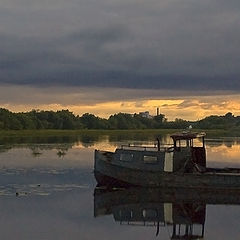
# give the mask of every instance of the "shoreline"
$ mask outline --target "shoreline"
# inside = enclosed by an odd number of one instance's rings
[[[96,134],[97,135],[111,135],[140,134],[155,135],[159,134],[163,135],[170,134],[176,132],[186,131],[186,129],[120,129],[116,130],[94,129],[89,129],[69,130],[47,129],[43,129],[39,130],[0,130],[0,137],[42,137],[47,136],[45,137],[56,136],[72,136],[83,135],[87,134],[92,135]],[[240,131],[235,130],[231,129],[230,130],[218,129],[192,129],[193,132],[206,132],[207,136],[230,137],[240,137]]]

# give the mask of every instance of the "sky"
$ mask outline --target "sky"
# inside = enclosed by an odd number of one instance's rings
[[[119,112],[126,112],[131,113],[149,110],[152,115],[156,114],[156,107],[169,119],[182,118],[190,120],[196,120],[212,114],[224,114],[231,111],[234,115],[240,115],[240,50],[239,46],[240,38],[240,2],[236,0],[147,0],[43,0],[0,0],[0,106],[15,111],[27,111],[33,109],[53,110],[68,109],[79,115],[88,112],[104,117]]]

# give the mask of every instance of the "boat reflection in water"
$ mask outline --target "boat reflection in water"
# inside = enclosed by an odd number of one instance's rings
[[[226,191],[215,191],[217,192],[203,190],[175,189],[152,189],[136,188],[112,190],[108,190],[100,188],[95,188],[94,197],[94,216],[97,217],[105,215],[112,215],[115,221],[125,225],[143,226],[156,228],[156,235],[159,234],[160,227],[168,227],[172,240],[175,239],[202,239],[204,236],[204,229],[207,204],[240,204],[240,196],[238,192],[230,191],[226,193]]]

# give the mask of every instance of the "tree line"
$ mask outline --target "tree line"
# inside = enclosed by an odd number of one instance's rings
[[[81,116],[75,115],[68,110],[54,111],[46,111],[34,110],[27,112],[23,112],[15,113],[3,108],[0,108],[0,129],[3,130],[46,129],[122,129],[172,129],[185,129],[191,125],[193,128],[206,129],[226,129],[238,127],[240,126],[240,116],[235,117],[232,113],[228,113],[223,116],[219,116],[213,115],[197,121],[189,121],[177,118],[173,121],[168,121],[164,114],[162,114],[149,118],[144,117],[138,114],[134,114],[120,113],[112,115],[107,119],[101,118],[92,114],[86,113]]]

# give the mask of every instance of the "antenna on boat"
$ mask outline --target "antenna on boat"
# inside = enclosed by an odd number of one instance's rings
[[[160,150],[160,140],[157,136],[157,146],[159,152]]]

